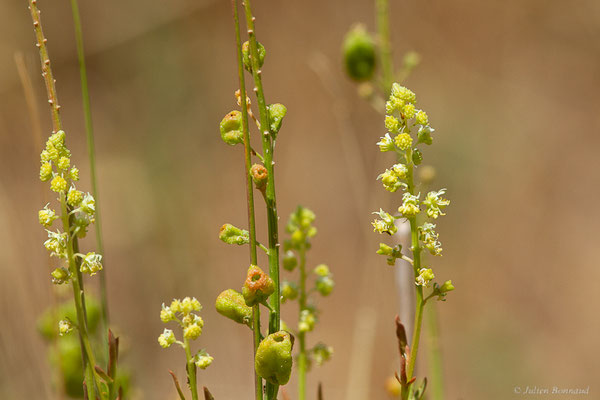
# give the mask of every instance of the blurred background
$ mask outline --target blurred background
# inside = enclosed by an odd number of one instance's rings
[[[588,397],[596,399],[600,390],[598,286],[600,271],[597,267],[600,171],[600,3],[596,1],[491,1],[459,0],[451,2],[405,0],[392,2],[392,42],[397,66],[406,51],[417,50],[423,61],[407,81],[436,131],[436,142],[425,150],[425,162],[437,168],[436,187],[446,187],[452,203],[438,225],[445,256],[432,264],[439,280],[452,279],[457,289],[438,308],[448,399],[515,399],[514,387],[591,388]],[[233,94],[238,84],[230,2],[221,0],[119,1],[83,1],[81,7],[94,119],[111,317],[114,329],[122,338],[122,365],[130,369],[139,399],[176,399],[168,369],[184,377],[183,351],[159,348],[157,338],[164,328],[159,318],[160,304],[175,297],[196,296],[204,306],[205,331],[198,341],[216,360],[198,379],[219,399],[252,398],[251,336],[248,330],[216,314],[212,303],[221,290],[241,287],[248,262],[247,247],[228,247],[217,239],[222,223],[246,226],[242,148],[225,146],[218,133],[218,122],[236,105]],[[399,367],[393,317],[407,307],[398,294],[396,271],[374,252],[380,239],[370,228],[371,211],[399,204],[400,198],[384,191],[374,180],[392,161],[374,145],[385,132],[382,117],[360,98],[342,70],[340,46],[346,31],[357,21],[375,31],[373,1],[254,1],[258,37],[268,51],[263,73],[267,102],[283,102],[289,109],[277,142],[276,175],[281,228],[298,203],[316,212],[318,233],[308,258],[309,266],[327,262],[335,276],[336,288],[332,296],[320,300],[321,321],[308,341],[322,340],[336,348],[333,360],[309,373],[309,394],[322,381],[326,400],[386,398],[384,382]],[[42,245],[46,235],[37,222],[37,211],[50,200],[48,186],[38,181],[39,149],[52,128],[26,1],[0,2],[0,315],[0,399],[60,399],[52,387],[47,344],[37,331],[37,320],[59,297],[49,279],[52,263]],[[90,189],[77,62],[69,1],[38,1],[53,63],[68,142],[82,177],[81,189]],[[20,51],[34,86],[39,115],[30,114],[14,60]],[[285,305],[284,319],[295,320],[296,305]],[[95,247],[92,233],[82,243],[84,251]],[[35,119],[40,121],[44,138],[34,135]],[[427,374],[426,349],[418,373]],[[265,225],[259,224],[259,239],[266,242]],[[286,389],[295,398],[294,378]],[[91,279],[87,285],[93,292],[98,279]],[[257,220],[266,219],[260,205]]]

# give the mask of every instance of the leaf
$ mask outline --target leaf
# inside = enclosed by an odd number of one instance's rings
[[[407,381],[406,368],[409,355],[409,348],[405,329],[403,325],[400,321],[398,314],[395,319],[396,327],[396,335],[398,340],[400,359],[401,359],[400,366],[400,377],[396,373],[396,377],[403,387],[409,383]]]
[[[119,338],[115,337],[110,328],[108,332],[109,355],[108,376],[115,378],[116,373],[116,369],[118,361],[119,342]]]
[[[179,396],[181,400],[186,400],[184,395],[182,391],[178,380],[176,376],[173,371],[169,370],[169,372],[171,375],[175,386]]]
[[[114,381],[100,366],[96,365],[94,368],[96,373],[108,384],[112,384]]]
[[[203,386],[205,400],[214,400],[214,398],[210,392],[207,387]]]

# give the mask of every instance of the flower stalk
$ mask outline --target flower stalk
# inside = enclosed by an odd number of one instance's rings
[[[411,247],[412,259],[402,253],[402,247],[398,245],[394,247],[381,243],[377,253],[386,257],[388,265],[394,265],[397,259],[405,260],[413,270],[415,289],[415,314],[410,347],[405,351],[401,349],[408,357],[403,356],[401,376],[399,380],[401,387],[401,396],[402,400],[413,399],[420,400],[424,394],[426,381],[417,389],[413,388],[415,367],[419,350],[424,309],[428,300],[437,296],[439,300],[443,300],[448,292],[454,289],[450,280],[441,285],[432,282],[436,278],[431,268],[423,265],[422,253],[426,250],[433,256],[441,256],[442,249],[433,223],[419,221],[425,218],[435,220],[444,215],[443,211],[450,201],[442,197],[445,193],[445,189],[428,192],[423,200],[415,182],[415,171],[424,158],[418,145],[432,145],[434,129],[429,125],[429,119],[425,111],[416,109],[416,94],[394,82],[386,108],[385,127],[388,132],[377,144],[382,152],[393,152],[396,156],[396,163],[378,177],[382,182],[384,189],[392,193],[403,189],[402,203],[398,209],[398,215],[393,215],[382,210],[374,213],[380,217],[372,223],[375,232],[393,235],[398,231],[394,220],[401,219],[409,222],[411,233]],[[425,296],[425,290],[433,283],[433,288]]]
[[[252,151],[248,121],[248,107],[245,83],[242,49],[238,8],[238,0],[232,0],[232,5],[236,39],[238,73],[241,107],[243,136],[245,160],[246,189],[249,232],[249,240],[250,262],[253,265],[258,264],[257,255],[256,228],[254,206],[254,197],[253,182],[251,177]],[[257,304],[252,307],[252,319],[253,341],[254,357],[256,357],[256,353],[262,339],[260,315],[260,305]],[[254,370],[255,400],[263,400],[263,380]]]

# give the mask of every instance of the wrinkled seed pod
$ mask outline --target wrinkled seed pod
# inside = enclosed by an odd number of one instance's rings
[[[266,300],[275,290],[275,286],[274,282],[262,269],[255,265],[251,265],[249,269],[248,268],[247,278],[242,289],[242,294],[247,305],[251,307]]]
[[[244,140],[243,136],[242,119],[242,115],[240,111],[234,110],[229,113],[224,117],[220,123],[220,131],[222,139],[224,142],[230,145],[235,145],[243,142]]]
[[[252,179],[258,189],[262,191],[266,188],[267,183],[268,179],[268,171],[263,165],[259,164],[253,164],[250,171]]]
[[[276,385],[284,385],[289,381],[292,368],[292,358],[293,338],[287,331],[279,331],[266,337],[260,344],[256,352],[255,363],[255,367],[257,374],[269,382]]]
[[[219,232],[219,239],[224,242],[228,244],[232,244],[243,245],[249,243],[249,232],[245,230],[236,227],[230,224],[224,224],[221,228]]]
[[[215,305],[217,312],[226,317],[238,323],[250,326],[252,319],[252,309],[246,305],[244,298],[242,294],[232,289],[228,289],[224,291],[217,297]]]
[[[347,34],[344,40],[343,49],[344,62],[346,71],[351,79],[358,81],[365,81],[371,79],[374,73],[376,64],[376,55],[375,42],[371,36],[362,25],[355,25]]]
[[[247,71],[252,72],[251,58],[250,51],[250,46],[249,41],[245,41],[242,46],[242,57],[244,66]],[[258,58],[259,56],[258,64],[260,69],[263,65],[266,54],[266,51],[264,47],[261,43],[257,42],[258,48]]]

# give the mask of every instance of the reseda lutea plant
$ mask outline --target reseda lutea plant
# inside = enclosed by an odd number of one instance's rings
[[[312,211],[300,205],[290,216],[286,228],[290,238],[284,242],[284,248],[286,252],[283,259],[283,266],[285,270],[292,272],[297,268],[299,273],[298,281],[283,281],[281,292],[283,302],[297,299],[299,308],[299,319],[296,333],[299,343],[299,349],[297,357],[298,385],[298,400],[306,399],[306,375],[313,362],[320,366],[326,361],[330,359],[333,353],[332,347],[320,342],[311,348],[307,348],[306,337],[307,333],[314,330],[320,312],[310,294],[315,291],[324,296],[329,296],[333,290],[334,284],[332,275],[327,265],[321,263],[312,270],[315,276],[314,287],[308,288],[308,277],[306,267],[306,253],[311,247],[311,239],[317,234],[317,229],[312,225],[316,217]]]
[[[402,219],[409,221],[411,233],[411,257],[404,253],[401,245],[390,246],[382,242],[377,253],[386,257],[388,264],[394,265],[397,259],[402,259],[411,265],[413,269],[416,298],[415,318],[411,345],[401,346],[402,366],[399,378],[402,399],[423,399],[426,381],[415,390],[413,374],[417,358],[424,307],[429,300],[435,297],[439,300],[443,300],[448,292],[454,289],[450,279],[441,285],[432,282],[435,276],[431,267],[422,262],[422,253],[425,249],[431,256],[440,256],[442,252],[441,244],[435,231],[436,225],[430,222],[444,215],[443,209],[451,203],[443,197],[446,189],[428,192],[422,200],[415,178],[415,169],[422,163],[423,155],[418,146],[424,144],[429,145],[433,143],[433,129],[429,124],[428,115],[422,110],[416,109],[416,96],[413,92],[394,82],[386,108],[385,126],[388,132],[377,144],[381,152],[393,152],[397,162],[378,177],[386,190],[393,193],[400,189],[403,193],[402,202],[398,209],[398,213],[389,213],[381,209],[375,213],[378,217],[372,224],[376,233],[392,235],[397,231],[395,220]]]
[[[163,303],[160,314],[160,318],[163,323],[176,322],[182,330],[183,341],[177,340],[174,332],[170,329],[165,328],[163,332],[158,338],[159,345],[164,348],[168,348],[174,344],[181,346],[185,352],[187,380],[191,394],[193,400],[197,400],[198,396],[196,368],[205,369],[212,363],[213,359],[203,348],[192,356],[191,341],[197,340],[202,333],[204,325],[203,319],[197,314],[202,308],[200,302],[195,298],[186,297],[183,299],[173,299],[168,307]],[[186,400],[175,374],[171,372],[178,394],[181,400]]]
[[[57,328],[61,336],[68,334],[74,329],[78,331],[83,359],[84,379],[83,386],[88,398],[113,399],[120,394],[115,380],[118,348],[118,342],[109,331],[109,361],[106,373],[97,363],[97,359],[90,341],[86,309],[83,274],[93,276],[102,270],[102,256],[94,252],[81,253],[79,247],[79,239],[84,238],[90,225],[94,223],[95,213],[95,202],[93,196],[76,189],[75,182],[79,180],[79,170],[71,164],[71,153],[65,144],[66,134],[63,129],[55,83],[41,22],[36,0],[29,0],[29,6],[41,60],[42,74],[45,80],[53,124],[53,130],[40,157],[40,178],[42,182],[49,182],[51,191],[57,194],[58,212],[48,203],[38,214],[40,224],[46,228],[49,237],[44,244],[51,257],[56,257],[61,264],[51,273],[53,283],[57,285],[70,284],[73,290],[73,298],[76,311],[76,322],[67,318],[60,321]],[[61,228],[52,231],[55,220],[60,220]]]

